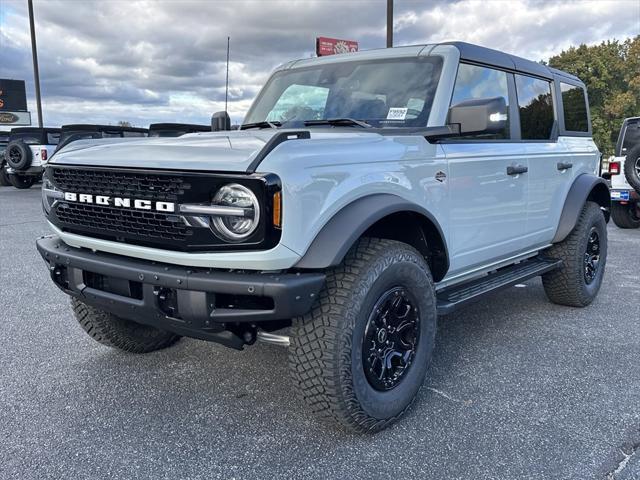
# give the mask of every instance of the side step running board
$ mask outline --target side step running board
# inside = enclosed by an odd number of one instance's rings
[[[540,257],[533,258],[492,272],[484,276],[459,285],[455,285],[441,290],[437,294],[437,309],[439,316],[451,313],[462,306],[480,299],[484,295],[513,285],[556,269],[562,267],[562,261],[547,259]]]

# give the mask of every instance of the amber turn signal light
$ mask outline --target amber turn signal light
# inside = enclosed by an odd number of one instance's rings
[[[273,196],[273,226],[281,229],[282,223],[282,219],[281,215],[282,213],[281,192],[276,192]]]

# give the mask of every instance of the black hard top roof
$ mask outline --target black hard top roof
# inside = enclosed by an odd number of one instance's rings
[[[136,127],[130,127],[115,125],[108,125],[86,124],[69,124],[62,126],[61,130],[66,132],[71,131],[82,131],[86,130],[91,131],[107,131],[130,132],[148,132],[148,129],[144,128]]]
[[[17,127],[11,129],[11,133],[57,133],[61,132],[61,128],[56,128],[46,127],[42,128],[36,127]]]
[[[513,55],[496,50],[464,42],[445,42],[440,45],[453,45],[459,50],[461,59],[472,62],[485,64],[541,77],[551,80],[555,77],[561,77],[574,83],[584,84],[579,78],[566,72],[529,60]]]
[[[150,131],[156,130],[177,129],[186,129],[200,131],[211,131],[211,126],[209,125],[194,124],[180,123],[156,123],[148,125]]]

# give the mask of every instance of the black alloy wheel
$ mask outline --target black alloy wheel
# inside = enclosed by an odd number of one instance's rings
[[[585,280],[588,286],[593,282],[597,275],[600,261],[600,238],[596,228],[593,226],[590,232],[586,250],[584,257],[584,270]]]
[[[370,385],[378,391],[386,391],[395,388],[403,379],[410,368],[415,357],[419,335],[420,324],[417,303],[412,294],[402,287],[395,287],[384,293],[376,303],[369,317],[365,330],[362,347],[363,354],[362,358],[365,375]]]

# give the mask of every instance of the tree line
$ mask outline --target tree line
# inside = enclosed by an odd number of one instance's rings
[[[549,59],[549,66],[560,69],[577,76],[587,85],[594,140],[605,157],[613,154],[616,140],[624,118],[640,115],[640,35],[621,42],[617,40],[606,41],[598,45],[573,47]]]

